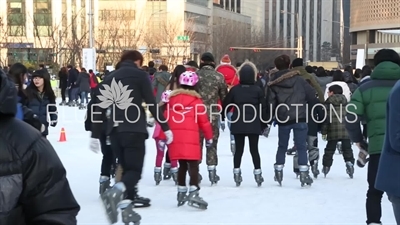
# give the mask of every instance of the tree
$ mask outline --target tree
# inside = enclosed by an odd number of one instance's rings
[[[330,42],[323,42],[323,44],[321,46],[321,60],[324,61],[330,61],[332,53],[332,49],[331,44]]]
[[[7,30],[7,26],[6,28],[5,22],[3,17],[0,17],[0,44],[6,42],[7,40],[8,35]],[[2,66],[2,67],[7,65],[7,57],[4,58],[2,52],[2,50],[3,46],[0,46],[0,66]]]

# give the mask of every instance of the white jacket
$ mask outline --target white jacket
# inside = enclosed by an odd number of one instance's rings
[[[352,93],[351,92],[347,84],[348,83],[346,83],[342,81],[334,81],[330,83],[329,82],[326,86],[326,89],[324,95],[324,99],[326,100],[329,96],[328,97],[329,87],[333,85],[337,85],[341,86],[343,90],[343,94],[346,98],[348,102],[350,101]]]

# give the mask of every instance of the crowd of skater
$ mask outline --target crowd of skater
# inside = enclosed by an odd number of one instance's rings
[[[204,160],[207,165],[208,177],[211,184],[217,184],[220,179],[217,173],[218,159],[217,148],[220,130],[229,129],[231,150],[233,155],[233,181],[238,187],[243,180],[241,166],[246,138],[254,167],[253,174],[258,187],[264,182],[258,145],[260,137],[268,137],[270,129],[278,129],[278,148],[274,165],[275,181],[283,187],[283,172],[287,155],[293,154],[293,171],[299,178],[301,186],[311,186],[321,172],[327,176],[333,163],[333,156],[337,148],[342,155],[346,166],[343,171],[352,179],[354,175],[354,165],[361,167],[368,165],[368,188],[366,204],[367,224],[381,224],[381,200],[385,191],[392,202],[396,221],[400,223],[400,184],[396,181],[400,176],[400,162],[396,161],[399,153],[398,126],[399,112],[395,105],[390,108],[400,90],[400,57],[394,50],[382,49],[374,57],[374,69],[366,65],[354,73],[352,68],[328,71],[323,68],[304,67],[302,58],[291,59],[285,54],[274,59],[274,67],[261,73],[253,63],[246,61],[233,66],[227,54],[217,64],[212,53],[203,53],[200,65],[193,61],[175,67],[171,74],[164,65],[156,69],[151,61],[146,69],[142,66],[144,59],[139,51],[125,51],[115,70],[99,81],[95,75],[84,75],[85,85],[75,76],[78,70],[70,66],[62,71],[66,76],[60,76],[60,86],[64,93],[61,105],[67,105],[65,93],[69,93],[69,106],[79,102],[75,94],[80,93],[80,108],[87,108],[85,129],[91,132],[90,150],[103,153],[100,178],[100,195],[110,223],[117,223],[120,209],[123,223],[138,225],[142,218],[133,208],[150,206],[150,199],[138,195],[138,183],[141,177],[146,149],[145,140],[149,138],[148,127],[153,125],[142,107],[102,107],[103,91],[116,83],[130,94],[131,105],[142,106],[145,102],[155,121],[152,137],[157,150],[154,172],[156,186],[163,180],[173,179],[177,187],[177,206],[184,204],[206,210],[209,204],[200,196],[200,183],[203,179],[199,172],[199,166]],[[40,78],[45,85],[47,75],[41,70],[33,74],[34,86],[41,96],[45,96],[40,85]],[[17,85],[19,105],[23,108],[30,105],[20,101],[20,93],[27,92],[21,88],[24,72],[12,77]],[[35,111],[29,120],[23,115],[20,119],[32,125],[46,136]],[[326,108],[332,108],[347,119],[339,118]],[[360,149],[356,160],[353,153],[352,144]],[[198,105],[204,105],[204,112],[200,113],[193,109]],[[179,121],[168,119],[182,114],[186,115]],[[323,148],[318,141],[319,133],[326,144]],[[294,147],[288,148],[292,130]],[[79,207],[76,203],[70,214],[78,213]],[[245,110],[244,104],[253,106],[256,110]],[[91,100],[87,103],[87,95],[90,91]],[[111,180],[115,175],[115,183],[111,186]],[[320,148],[325,150],[320,158]],[[318,120],[306,120],[310,116]],[[186,178],[188,173],[190,178],[187,185]],[[0,106],[0,113],[4,114],[4,110]],[[2,90],[5,81],[2,76]],[[322,160],[322,170],[318,167]],[[58,182],[66,182],[64,177]],[[220,115],[210,114],[219,111]],[[99,124],[92,121],[104,121]],[[206,156],[203,160],[203,148]],[[69,187],[64,192],[70,193]],[[287,107],[277,107],[283,104]]]

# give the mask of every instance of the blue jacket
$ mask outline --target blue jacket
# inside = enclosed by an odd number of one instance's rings
[[[45,131],[41,134],[46,135],[48,135],[48,126],[50,125],[55,126],[58,116],[53,112],[57,112],[57,108],[55,104],[55,102],[51,103],[48,97],[44,95],[42,96],[38,93],[34,93],[36,94],[34,98],[28,100],[27,105],[27,107],[31,109],[35,115],[36,114],[39,118],[40,122],[44,125],[45,125]],[[48,119],[48,113],[50,117],[50,121],[55,121],[51,123],[50,123]]]
[[[387,193],[395,196],[400,197],[400,125],[400,106],[399,102],[400,94],[400,81],[398,81],[392,90],[387,103],[386,129],[384,143],[381,155],[375,187],[379,190],[381,190]]]
[[[359,81],[359,86],[360,86],[365,83],[371,80],[370,76],[367,76],[363,78]]]

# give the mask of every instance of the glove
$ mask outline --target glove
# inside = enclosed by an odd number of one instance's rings
[[[221,128],[224,133],[225,127],[225,121],[222,121],[220,125]]]
[[[266,127],[262,133],[263,136],[267,138],[268,138],[270,132],[270,128],[268,125],[267,128]]]
[[[92,138],[91,137],[90,144],[90,150],[97,154],[100,150],[100,143],[98,139]]]
[[[322,135],[322,139],[325,141],[327,141],[327,135],[325,134],[326,135]]]
[[[157,140],[158,150],[163,151],[165,150],[166,145],[166,141],[162,140],[158,141]]]
[[[277,124],[276,120],[273,121],[273,126],[275,127]]]
[[[206,140],[206,147],[210,147],[212,145],[213,141],[212,139],[210,140]]]
[[[166,144],[168,145],[172,143],[173,141],[173,134],[171,130],[168,130],[164,132],[164,133],[166,137]]]

